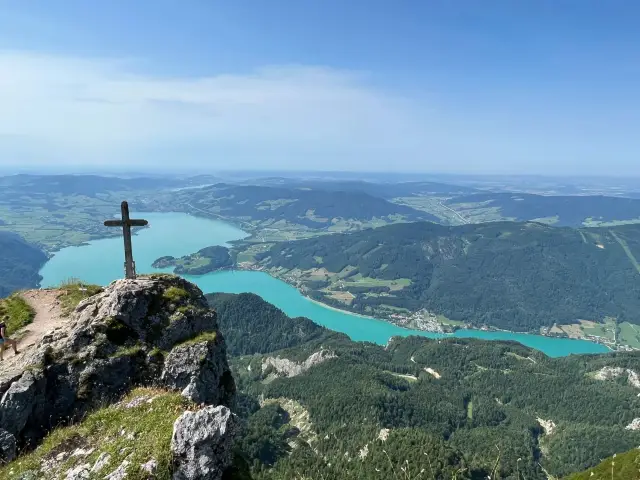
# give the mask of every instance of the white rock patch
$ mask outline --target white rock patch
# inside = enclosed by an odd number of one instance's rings
[[[359,458],[362,460],[364,460],[367,456],[369,452],[368,448],[368,444],[366,444],[359,452]]]
[[[379,440],[384,442],[387,441],[389,434],[390,430],[385,428],[384,428],[382,429],[381,429],[377,438]]]
[[[429,367],[425,367],[424,370],[426,372],[430,374],[437,379],[440,379],[441,377],[441,376],[438,372],[433,369]]]
[[[634,430],[632,431],[640,430],[640,418],[635,418],[630,424],[625,427],[626,430]]]
[[[291,378],[299,375],[305,372],[315,365],[317,365],[326,361],[337,357],[335,353],[325,350],[321,350],[309,356],[305,361],[300,363],[285,358],[275,357],[268,357],[264,359],[261,367],[263,373],[270,367],[274,368],[278,374]]]
[[[545,435],[552,435],[554,432],[556,428],[556,424],[551,420],[545,420],[541,418],[537,418],[538,423],[540,424],[543,429],[545,433]]]

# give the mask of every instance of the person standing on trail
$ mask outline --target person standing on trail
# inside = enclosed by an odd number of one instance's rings
[[[8,338],[6,331],[6,325],[4,321],[0,320],[0,360],[3,360],[4,352],[5,348],[9,346],[13,346],[14,354],[16,355],[19,353],[17,349],[17,342],[14,340]]]

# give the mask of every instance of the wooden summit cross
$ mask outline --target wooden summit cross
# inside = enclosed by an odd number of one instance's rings
[[[121,210],[122,220],[108,220],[104,222],[104,225],[108,227],[122,227],[123,229],[125,256],[125,274],[127,279],[136,279],[135,263],[133,259],[131,236],[131,226],[145,226],[148,224],[148,220],[136,219],[130,219],[128,203],[124,200],[121,204]]]

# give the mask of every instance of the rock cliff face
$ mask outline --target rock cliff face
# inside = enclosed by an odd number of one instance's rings
[[[73,313],[71,325],[66,331],[55,331],[46,336],[20,375],[0,385],[0,465],[12,460],[16,451],[33,448],[55,427],[76,422],[97,408],[115,403],[134,387],[147,387],[179,392],[189,401],[203,406],[203,410],[187,412],[175,422],[172,448],[176,453],[173,478],[219,479],[232,460],[230,447],[236,428],[236,418],[227,408],[235,392],[235,385],[227,362],[225,341],[217,329],[216,314],[210,310],[202,293],[196,286],[176,276],[154,275],[133,280],[117,280],[98,294],[83,301]],[[200,431],[197,439],[186,440],[190,435],[185,426]],[[33,478],[50,478],[43,474]]]
[[[264,374],[272,370],[279,376],[282,376],[291,378],[302,374],[314,366],[322,363],[326,361],[337,357],[334,352],[326,350],[321,350],[310,355],[307,359],[300,363],[285,358],[275,357],[266,357],[261,365],[262,373]]]

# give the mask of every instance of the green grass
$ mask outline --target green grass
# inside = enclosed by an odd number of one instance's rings
[[[214,330],[214,332],[204,332],[190,339],[184,341],[175,345],[176,346],[180,346],[191,345],[199,343],[213,341],[216,339],[217,334]]]
[[[58,287],[61,292],[58,298],[61,304],[63,314],[67,316],[71,314],[82,300],[101,292],[103,288],[97,285],[85,284],[75,279],[71,279],[64,282]]]
[[[465,325],[465,323],[464,322],[450,319],[443,315],[439,314],[436,316],[438,322],[444,325],[457,326],[461,327]]]
[[[473,402],[471,401],[469,401],[467,405],[467,418],[471,420],[472,418],[473,420]]]
[[[26,326],[32,322],[35,316],[35,312],[19,294],[14,294],[9,297],[0,301],[0,320],[5,322],[8,335],[11,335],[18,330]]]
[[[619,336],[618,341],[623,344],[631,346],[633,348],[640,349],[640,327],[636,325],[631,324],[628,322],[624,322],[619,325]]]
[[[566,480],[636,480],[640,479],[640,449],[635,449],[628,452],[611,457],[605,460],[598,465],[584,472],[572,474],[564,479]]]
[[[142,346],[138,345],[127,347],[120,347],[112,356],[112,358],[127,357],[131,357],[136,355],[143,350]]]
[[[179,302],[188,298],[189,294],[185,289],[175,286],[171,286],[163,293],[163,297],[167,300],[171,302]]]
[[[362,277],[359,273],[349,278],[349,281],[344,281],[344,286],[367,287],[387,286],[392,290],[400,290],[410,285],[412,280],[406,278],[402,278],[393,280],[389,280],[366,277]]]
[[[129,462],[127,480],[142,480],[148,478],[140,470],[139,466],[152,458],[159,462],[155,478],[170,480],[172,460],[170,445],[174,421],[187,409],[194,407],[178,393],[169,393],[159,390],[143,388],[135,390],[125,397],[125,402],[142,397],[154,398],[152,403],[143,402],[138,406],[131,408],[112,406],[101,409],[90,414],[79,424],[54,430],[37,449],[0,468],[0,478],[10,480],[19,478],[26,472],[39,470],[43,460],[56,456],[61,451],[73,451],[77,448],[96,448],[88,457],[72,456],[64,461],[57,475],[53,476],[54,472],[47,470],[48,478],[65,478],[65,472],[75,466],[87,463],[93,465],[103,451],[111,455],[110,461],[99,474],[92,474],[91,479],[102,478],[117,468],[126,458]],[[127,434],[120,435],[123,428]]]
[[[611,318],[607,317],[604,324],[600,324],[595,327],[587,327],[583,325],[581,328],[584,333],[588,335],[592,335],[601,337],[606,338],[613,341],[615,336],[615,332],[617,327],[615,320]]]

